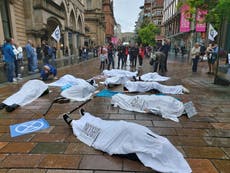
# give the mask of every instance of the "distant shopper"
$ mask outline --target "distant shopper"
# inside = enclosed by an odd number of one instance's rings
[[[28,42],[25,47],[26,55],[28,63],[28,71],[29,73],[33,72],[33,58],[35,55],[34,54],[34,50],[32,46],[32,41],[30,40],[28,40]]]
[[[145,54],[145,50],[142,44],[140,44],[139,49],[138,57],[139,63],[139,67],[141,67],[143,63],[143,61]]]

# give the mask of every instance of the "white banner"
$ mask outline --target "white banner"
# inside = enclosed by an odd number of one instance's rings
[[[212,25],[210,24],[209,26],[208,39],[212,41],[214,41],[215,38],[218,34],[218,32],[214,29]]]
[[[61,37],[60,29],[58,25],[54,31],[51,36],[52,36],[58,43]]]

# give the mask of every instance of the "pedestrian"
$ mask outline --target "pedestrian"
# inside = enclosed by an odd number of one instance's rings
[[[33,43],[32,45],[33,51],[32,64],[32,72],[34,73],[40,71],[38,69],[38,65],[37,52],[35,47]]]
[[[200,57],[202,62],[204,60],[204,56],[206,52],[206,48],[203,42],[202,44],[201,42],[200,47]]]
[[[49,63],[49,55],[48,54],[49,46],[47,41],[43,41],[42,44],[43,59],[43,64],[45,64]]]
[[[129,50],[129,56],[131,67],[132,68],[136,68],[136,65],[139,48],[138,50],[138,45],[136,42],[135,45],[131,45],[130,49]]]
[[[210,44],[209,45],[206,51],[208,59],[208,63],[209,69],[208,74],[214,74],[215,67],[215,63],[217,58],[218,51],[218,47],[216,43],[214,42]]]
[[[87,47],[83,47],[82,52],[82,56],[83,60],[88,60],[88,57],[89,51]]]
[[[29,73],[33,73],[33,58],[35,55],[34,54],[34,50],[32,46],[32,41],[30,40],[29,39],[25,47],[26,54],[28,66],[28,71]]]
[[[108,58],[108,62],[109,60],[107,69],[110,70],[110,65],[112,65],[112,69],[114,69],[114,59],[113,50],[113,46],[112,42],[110,42],[107,48]]]
[[[13,51],[13,49],[14,39],[12,38],[7,38],[6,41],[6,43],[3,48],[3,52],[5,60],[7,75],[7,81],[9,82],[13,82],[13,80],[15,68],[14,59],[15,61],[15,55]]]
[[[165,67],[165,72],[169,71],[167,69],[167,65],[168,53],[170,50],[170,44],[169,40],[165,39],[164,38],[164,43],[160,49],[160,51],[164,53],[165,55],[165,64],[164,62],[165,66],[164,69]]]
[[[121,68],[123,68],[124,67],[124,63],[126,54],[126,47],[121,44],[119,46],[118,44],[117,52],[118,50],[118,55],[117,53],[118,59],[118,64],[117,69],[119,69],[120,67],[120,62],[121,64]]]
[[[21,65],[23,56],[23,51],[21,47],[16,44],[14,44],[13,47],[13,51],[15,55],[14,63],[15,65],[15,77],[13,79],[14,82],[18,81],[16,80],[21,80],[22,78],[21,79],[21,74],[19,74],[20,67],[19,66]]]
[[[99,54],[100,60],[100,70],[104,70],[105,68],[105,62],[107,58],[106,54],[107,52],[105,48],[103,48],[103,45],[100,49],[100,56]]]
[[[195,44],[191,50],[192,65],[192,70],[193,72],[197,72],[198,60],[199,62],[200,54],[200,47],[199,43],[195,43]]]
[[[140,44],[139,48],[138,57],[139,63],[139,67],[142,67],[143,61],[143,59],[145,55],[145,50],[142,44]]]
[[[49,64],[45,64],[43,67],[43,68],[40,72],[40,79],[44,81],[48,80],[50,77],[54,79],[57,79],[56,74],[57,76],[57,71],[55,67]]]

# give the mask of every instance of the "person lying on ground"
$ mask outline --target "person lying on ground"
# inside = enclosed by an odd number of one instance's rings
[[[124,91],[129,92],[146,92],[150,91],[155,90],[161,93],[170,94],[178,94],[189,93],[189,90],[182,85],[169,86],[161,84],[157,82],[153,82],[135,81],[136,82],[131,81],[127,81],[124,85]]]
[[[135,72],[131,72],[126,70],[118,69],[114,69],[110,70],[104,70],[103,73],[104,75],[110,77],[121,76],[125,76],[131,78],[134,76],[137,76],[138,72],[137,71]]]
[[[89,99],[94,93],[96,90],[98,86],[95,81],[96,80],[90,79],[91,80],[86,80],[79,78],[77,78],[71,75],[67,74],[68,75],[65,75],[58,80],[52,83],[49,83],[48,86],[60,87],[62,91],[60,95],[73,101],[85,101]]]
[[[3,101],[0,105],[0,109],[6,108],[6,111],[10,112],[14,111],[17,107],[22,106],[24,106],[30,103],[39,97],[45,94],[48,94],[49,92],[47,83],[46,85],[42,80],[33,79],[35,80],[30,80],[23,85],[20,90]]]
[[[151,113],[162,116],[164,118],[179,122],[178,116],[179,118],[184,112],[184,105],[182,102],[175,98],[170,96],[160,95],[153,95],[155,94],[149,95],[139,95],[131,96],[124,94],[119,94],[121,93],[113,95],[112,97],[111,104],[115,107],[120,107],[121,109],[125,109],[125,110],[138,112],[143,113]]]
[[[170,79],[170,77],[168,77],[160,75],[156,72],[152,73],[147,73],[140,76],[135,77],[134,75],[133,79],[136,81],[140,80],[138,81],[153,82],[157,82],[166,81]]]
[[[133,157],[129,159],[140,161],[144,166],[149,167],[159,172],[188,173],[192,171],[186,160],[184,159],[182,154],[173,146],[167,138],[158,135],[146,127],[138,124],[124,121],[103,120],[88,113],[82,109],[79,111],[81,116],[79,120],[72,120],[68,114],[64,114],[63,117],[66,123],[72,127],[74,135],[82,142],[89,146],[107,153],[110,155],[115,155],[124,157],[129,158],[129,155]]]
[[[45,64],[43,67],[43,68],[40,72],[40,79],[44,81],[46,81],[50,78],[57,80],[55,79],[57,79],[56,74],[57,76],[57,71],[55,67],[49,64]]]

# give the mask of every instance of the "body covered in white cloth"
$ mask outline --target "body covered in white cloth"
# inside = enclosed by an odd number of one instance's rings
[[[86,112],[79,120],[73,120],[71,123],[73,130],[74,135],[76,135],[78,139],[84,143],[97,149],[106,152],[111,155],[116,154],[126,154],[135,153],[140,161],[146,166],[160,172],[175,173],[190,173],[191,169],[181,153],[164,137],[157,135],[147,128],[143,126],[133,123],[122,121],[113,121],[103,120],[92,115]]]
[[[44,83],[44,82],[40,80],[34,79],[35,80],[30,80],[23,85],[20,90],[6,99],[1,103],[3,103],[9,106],[15,104],[20,105],[18,106],[23,106],[30,103],[35,100],[39,97],[48,89],[48,85]]]
[[[148,113],[150,112],[155,114],[160,115],[164,118],[179,122],[178,117],[180,117],[184,112],[184,105],[182,102],[175,98],[170,96],[158,95],[141,95],[131,96],[124,94],[117,94],[113,96],[112,97],[111,104],[115,107],[119,106],[121,108],[129,111],[133,111],[143,113]]]
[[[85,80],[80,78],[77,78],[71,75],[65,75],[58,80],[52,83],[48,84],[50,86],[55,86],[62,87],[69,86],[61,92],[61,96],[70,99],[74,101],[84,101],[90,99],[96,89],[96,87],[95,87]]]
[[[184,90],[184,87],[181,85],[169,86],[161,84],[157,82],[153,82],[135,81],[136,82],[131,81],[127,81],[124,85],[125,88],[130,92],[146,92],[154,89],[157,90],[162,93],[169,94],[183,94]]]
[[[162,81],[166,81],[170,79],[170,77],[162,76],[160,75],[156,72],[152,73],[147,73],[140,76],[141,80],[142,80],[146,82],[151,82],[156,81],[157,83],[157,81],[161,82]]]
[[[136,71],[137,72],[132,72],[125,70],[117,69],[114,69],[110,70],[105,70],[104,69],[103,74],[110,77],[119,76],[125,76],[131,78],[134,76],[137,76],[138,72]]]

